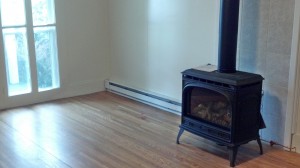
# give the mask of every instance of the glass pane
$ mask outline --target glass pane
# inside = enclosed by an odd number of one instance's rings
[[[21,26],[26,24],[24,0],[1,0],[1,10],[2,26]]]
[[[191,108],[190,114],[191,116],[202,119],[215,124],[226,127],[230,128],[231,124],[231,116],[232,110],[231,105],[228,99],[223,95],[215,91],[204,88],[196,87],[192,89],[191,95],[190,110]]]
[[[54,6],[54,1],[52,0],[31,0],[32,5],[32,9],[33,25],[35,26],[42,25],[53,24],[55,23]]]
[[[48,90],[59,87],[58,63],[57,56],[56,34],[56,30],[55,27],[44,27],[42,28],[34,28],[34,37],[35,41],[36,59],[37,68],[38,80],[38,87],[39,91],[43,91]]]
[[[5,52],[6,69],[7,75],[8,91],[8,95],[11,96],[23,94],[32,92],[31,91],[31,85],[30,70],[28,52],[27,42],[26,29],[24,28],[13,28],[9,29],[3,29],[3,33]]]

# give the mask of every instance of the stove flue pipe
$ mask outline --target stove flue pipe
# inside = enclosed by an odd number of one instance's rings
[[[236,60],[237,42],[238,32],[239,10],[239,4],[240,0],[220,0],[220,15],[219,36],[219,44],[218,65],[218,71],[222,73],[232,73],[236,72]]]

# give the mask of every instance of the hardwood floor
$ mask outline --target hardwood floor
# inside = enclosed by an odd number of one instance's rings
[[[19,108],[0,111],[0,168],[45,168],[49,167],[60,168],[158,168],[224,168],[229,167],[227,148],[219,146],[210,141],[201,138],[186,132],[182,135],[180,146],[175,143],[181,117],[107,92],[102,92],[94,94],[50,102]],[[264,144],[264,155],[259,155],[259,148],[255,141],[240,147],[236,163],[239,168],[300,168],[300,155],[269,146]]]

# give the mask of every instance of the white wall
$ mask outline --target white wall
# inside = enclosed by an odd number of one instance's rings
[[[120,83],[148,91],[157,93],[176,100],[180,101],[181,97],[181,72],[186,69],[209,63],[215,63],[217,56],[218,28],[218,0],[209,1],[205,0],[113,0],[109,0],[109,9],[111,36],[111,80]]]
[[[59,1],[57,0],[57,17],[58,35],[60,38],[59,49],[61,53],[60,58],[62,86],[62,96],[66,95],[70,96],[103,90],[103,82],[109,75],[109,68],[108,61],[109,57],[108,22],[108,4],[107,0],[67,0]]]
[[[109,70],[108,59],[109,53],[108,30],[108,0],[56,0],[56,8],[57,30],[61,83],[61,88],[53,91],[40,93],[35,93],[13,97],[7,97],[6,94],[0,94],[0,109],[45,101],[54,99],[67,97],[90,93],[104,90],[103,82],[109,75]],[[0,93],[5,93],[5,89],[2,89]],[[3,83],[3,88],[5,87],[5,82]],[[3,75],[0,79],[3,80]]]

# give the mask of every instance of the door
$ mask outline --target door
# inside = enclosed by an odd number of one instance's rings
[[[0,23],[1,27],[0,40],[1,47],[0,54],[1,55],[0,62],[0,83],[1,89],[0,102],[1,100],[0,108],[13,107],[37,102],[50,93],[60,88],[57,43],[56,32],[55,9],[54,0],[0,0]]]

